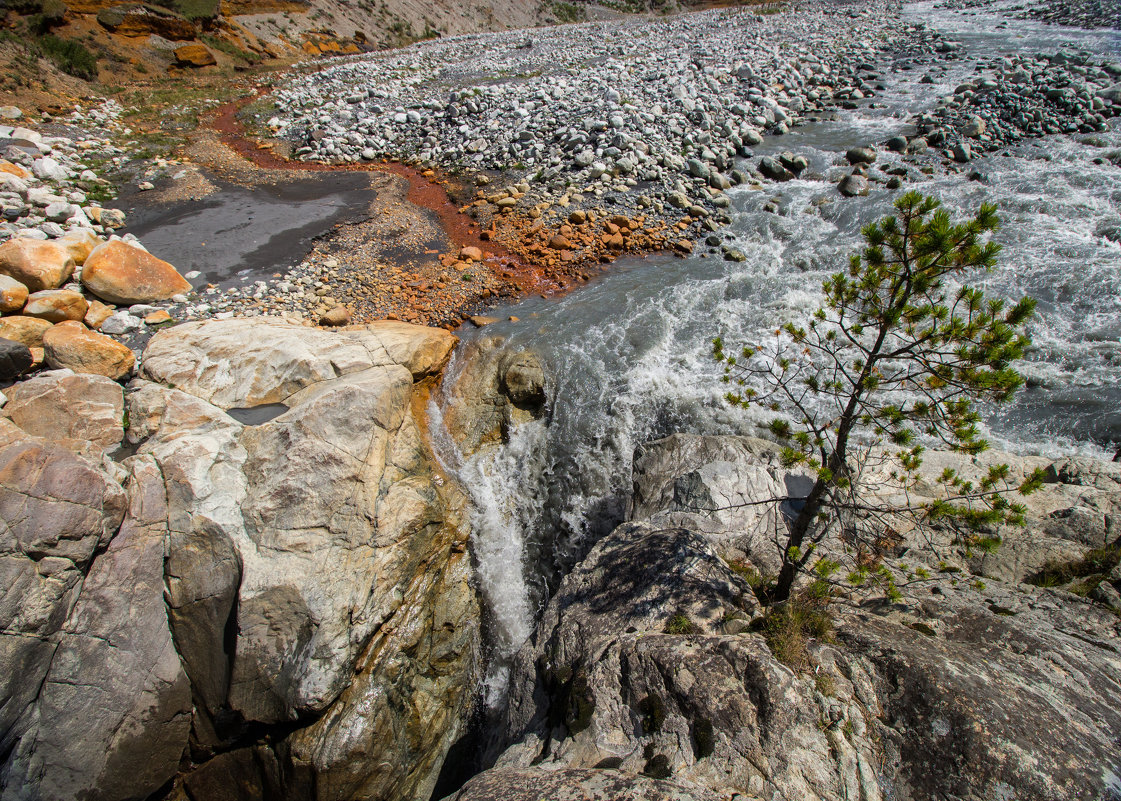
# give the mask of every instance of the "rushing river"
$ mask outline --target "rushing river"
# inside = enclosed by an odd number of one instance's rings
[[[1117,56],[1117,32],[1081,31],[993,17],[960,15],[921,2],[905,12],[963,42],[967,58],[949,63],[932,85],[918,83],[928,69],[880,73],[887,89],[873,107],[838,113],[834,120],[809,124],[758,148],[758,153],[792,150],[810,158],[811,170],[833,180],[799,180],[758,190],[732,189],[734,223],[720,234],[748,257],[742,262],[723,261],[719,255],[622,260],[600,279],[559,300],[532,299],[499,311],[521,320],[487,327],[486,335],[505,334],[510,348],[531,348],[542,356],[550,372],[550,419],[514,431],[508,446],[453,465],[474,497],[474,546],[480,583],[490,608],[491,669],[487,697],[494,704],[503,698],[506,661],[530,632],[554,582],[600,537],[622,520],[631,488],[631,457],[636,444],[675,432],[757,433],[756,420],[723,404],[719,369],[711,357],[711,339],[720,334],[731,344],[758,341],[785,319],[801,319],[819,305],[821,281],[842,265],[859,242],[859,227],[889,212],[896,193],[879,187],[866,198],[843,199],[836,190],[845,148],[882,141],[905,127],[905,121],[974,73],[974,58],[1013,52],[1053,52],[1064,45]],[[1121,436],[1121,170],[1102,156],[1121,146],[1121,126],[1090,137],[1055,136],[1025,144],[1007,155],[977,160],[964,172],[909,181],[907,187],[938,197],[957,218],[973,213],[983,201],[997,204],[1004,224],[996,239],[1005,247],[995,271],[970,283],[1012,301],[1027,294],[1039,300],[1030,356],[1017,366],[1029,383],[1009,408],[986,411],[991,439],[999,448],[1054,456],[1077,453],[1111,458]],[[900,160],[881,150],[881,161]],[[763,210],[772,201],[778,213]]]

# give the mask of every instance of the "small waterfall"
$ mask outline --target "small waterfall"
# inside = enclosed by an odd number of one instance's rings
[[[488,708],[494,709],[504,702],[512,657],[533,632],[539,600],[528,578],[534,572],[528,557],[526,537],[539,517],[543,501],[534,488],[541,488],[546,430],[544,421],[531,421],[512,428],[506,443],[483,447],[465,458],[444,425],[444,404],[452,402],[446,395],[430,400],[428,410],[430,430],[438,459],[467,492],[470,500],[471,546],[477,579],[484,603],[484,643],[487,659],[483,696]],[[453,384],[463,367],[455,356],[444,380]]]

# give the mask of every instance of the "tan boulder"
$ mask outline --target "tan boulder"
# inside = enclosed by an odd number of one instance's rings
[[[122,387],[114,381],[101,375],[77,374],[68,369],[50,372],[12,386],[6,393],[9,399],[3,411],[24,432],[53,441],[68,439],[90,442],[102,449],[109,449],[118,445],[124,436],[123,422],[124,400]]]
[[[82,265],[95,248],[102,244],[102,239],[89,229],[79,228],[70,231],[55,241],[68,250],[77,265]]]
[[[351,317],[349,311],[343,306],[336,306],[326,312],[320,317],[319,324],[323,326],[331,326],[335,327],[349,324]]]
[[[104,243],[96,248],[86,259],[81,276],[82,284],[90,291],[102,299],[113,303],[128,305],[168,299],[175,295],[191,291],[191,285],[172,265],[122,241],[118,240]]]
[[[145,378],[170,385],[223,408],[287,402],[296,392],[341,376],[393,363],[407,368],[415,380],[437,373],[445,365],[458,338],[446,331],[398,322],[376,322],[360,328],[325,330],[261,319],[236,319],[189,322],[161,330],[148,342],[141,369]]]
[[[31,294],[23,310],[23,315],[43,319],[55,323],[71,320],[82,321],[87,312],[88,303],[82,294],[73,290],[59,289],[57,290],[45,290]]]
[[[8,275],[0,275],[0,312],[5,313],[19,312],[27,301],[29,292],[25,285]]]
[[[22,283],[32,292],[60,287],[74,272],[75,262],[68,249],[54,242],[21,238],[17,238],[0,245],[0,274],[6,275]]]
[[[52,327],[52,322],[43,319],[20,315],[0,318],[0,338],[9,339],[21,343],[30,348],[37,348],[42,347],[44,334]]]
[[[116,380],[124,377],[132,371],[135,365],[135,356],[128,347],[104,335],[90,331],[81,322],[67,321],[53,326],[43,337],[46,361],[53,368],[68,368],[76,372],[103,375]]]
[[[90,328],[96,331],[111,316],[115,313],[115,307],[103,303],[97,300],[92,300],[88,302],[88,309],[82,321]]]
[[[202,67],[216,64],[216,60],[214,56],[205,45],[195,43],[184,45],[175,49],[174,54],[178,65],[189,67]]]
[[[473,261],[481,261],[483,257],[482,251],[478,247],[472,246],[466,246],[461,249],[459,256],[460,260]]]

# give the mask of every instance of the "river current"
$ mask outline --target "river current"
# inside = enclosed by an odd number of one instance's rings
[[[882,141],[905,128],[906,122],[974,73],[975,59],[1016,52],[1049,53],[1068,47],[1117,58],[1118,32],[1062,28],[989,15],[962,15],[925,2],[908,5],[904,13],[963,43],[965,58],[935,68],[880,72],[886,89],[875,103],[770,139],[755,151],[761,154],[791,150],[810,159],[810,170],[833,180],[797,180],[760,190],[731,189],[733,223],[720,234],[747,257],[743,262],[724,261],[718,254],[621,260],[602,278],[560,299],[531,299],[498,311],[520,319],[486,327],[485,335],[505,335],[507,348],[535,350],[548,366],[551,404],[548,420],[519,427],[501,449],[450,462],[473,499],[473,548],[488,613],[490,660],[486,697],[491,706],[502,702],[508,660],[530,633],[552,587],[595,541],[622,521],[631,489],[631,459],[637,444],[675,432],[758,434],[757,419],[724,403],[719,366],[711,359],[711,340],[720,334],[730,344],[760,341],[782,321],[803,319],[820,304],[822,280],[845,264],[860,240],[860,227],[888,213],[898,192],[876,187],[868,197],[845,199],[836,190],[845,148]],[[908,181],[907,188],[938,197],[957,219],[973,213],[983,201],[997,204],[1003,225],[995,238],[1004,248],[995,271],[968,281],[990,295],[1015,300],[1027,294],[1038,299],[1031,353],[1017,366],[1029,384],[1009,407],[985,410],[989,438],[1000,449],[1055,457],[1071,453],[1111,459],[1121,437],[1121,171],[1105,155],[1121,147],[1121,125],[1094,136],[1055,136],[1027,142],[1004,154],[977,160],[964,171]],[[431,408],[434,429],[441,427],[439,399]],[[458,364],[454,359],[447,380],[454,381]],[[880,161],[900,160],[880,149]],[[919,83],[929,71],[936,83]]]

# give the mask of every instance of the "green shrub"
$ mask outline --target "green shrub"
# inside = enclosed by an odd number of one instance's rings
[[[34,35],[41,36],[64,22],[67,9],[62,0],[41,0],[38,12],[30,16],[28,20],[28,27]]]
[[[1086,579],[1071,588],[1072,593],[1088,595],[1121,560],[1121,540],[1111,545],[1086,552],[1081,559],[1065,562],[1054,560],[1048,561],[1037,574],[1027,579],[1027,583],[1043,587],[1056,587],[1068,584],[1076,579]]]
[[[44,0],[8,0],[5,4],[7,9],[22,15],[29,15],[43,12]]]
[[[676,614],[667,621],[664,628],[665,633],[676,635],[685,635],[694,633],[697,629],[685,614]]]
[[[39,38],[38,44],[44,55],[52,61],[64,72],[87,81],[97,79],[97,67],[96,58],[93,53],[78,41],[60,38],[51,34],[47,34]]]
[[[581,6],[574,3],[566,2],[552,2],[550,10],[559,23],[573,23],[583,21],[587,19],[586,10]]]
[[[664,702],[656,695],[649,695],[641,699],[638,705],[639,710],[642,715],[642,729],[644,733],[651,734],[660,730],[665,720],[667,712]]]
[[[745,581],[759,599],[765,602],[768,598],[770,589],[774,586],[776,576],[763,574],[751,565],[743,560],[733,559],[727,562],[728,566],[734,573]]]
[[[793,597],[788,601],[772,608],[757,624],[774,656],[792,669],[799,670],[809,667],[810,659],[808,648],[809,642],[814,639],[830,641],[833,628],[832,619],[829,613],[827,599],[803,592]]]

